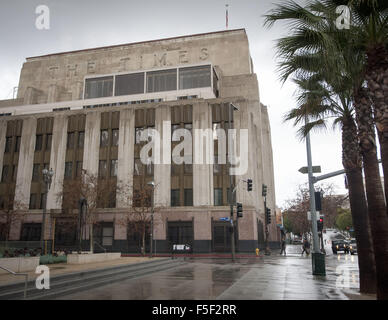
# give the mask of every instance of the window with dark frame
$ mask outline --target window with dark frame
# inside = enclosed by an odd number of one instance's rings
[[[31,193],[30,196],[29,209],[32,210],[37,208],[37,194],[33,193]]]
[[[67,180],[72,179],[72,169],[73,163],[71,162],[65,162],[65,171],[64,178]]]
[[[15,148],[14,152],[19,152],[20,150],[21,136],[16,136]]]
[[[197,66],[191,67],[179,68],[179,90],[192,88],[211,87],[211,65],[206,65],[204,66]]]
[[[78,131],[78,141],[77,145],[78,149],[83,149],[84,147],[84,141],[85,133],[84,131],[80,131],[79,133]]]
[[[144,92],[144,72],[140,72],[142,73],[134,73],[130,74],[118,75],[115,78],[115,96],[127,95],[136,94],[143,94]]]
[[[76,177],[81,177],[82,173],[82,169],[83,163],[82,161],[77,161],[76,164]]]
[[[106,77],[94,78],[85,80],[85,99],[90,99],[94,98],[107,97],[113,96],[113,76],[108,76]]]
[[[118,146],[119,136],[119,129],[113,129],[112,132],[112,146]]]
[[[170,69],[168,70],[152,71],[146,73],[147,81],[147,93],[156,92],[170,91],[177,90],[177,69]]]
[[[222,206],[223,204],[223,192],[222,188],[215,188],[214,191],[214,206]]]
[[[40,175],[40,164],[34,164],[33,167],[32,177],[32,181],[37,182],[35,181],[39,181]]]
[[[171,207],[178,206],[180,206],[180,190],[178,189],[172,189],[171,192]]]
[[[45,149],[47,150],[51,150],[52,138],[52,134],[47,134],[46,137],[46,145]]]
[[[9,167],[8,165],[4,165],[2,169],[1,183],[2,182],[7,182],[8,180],[9,171]]]
[[[8,153],[11,151],[12,141],[12,137],[6,137],[5,150],[5,151],[3,152]]]
[[[67,149],[74,149],[74,141],[75,133],[73,132],[68,132],[67,137]]]
[[[193,206],[193,189],[184,189],[184,206]]]
[[[99,163],[99,171],[98,176],[101,178],[105,178],[107,175],[107,161],[105,160],[100,160]]]
[[[118,165],[118,161],[117,159],[113,159],[111,160],[110,169],[110,176],[113,177],[117,177]]]
[[[43,136],[44,135],[36,135],[36,138],[35,151],[40,151],[42,150]]]
[[[100,139],[100,147],[107,147],[109,142],[109,131],[107,130],[101,130]]]

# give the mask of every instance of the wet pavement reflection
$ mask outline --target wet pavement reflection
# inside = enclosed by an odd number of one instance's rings
[[[171,269],[112,284],[62,297],[61,299],[79,299],[134,300],[138,299],[145,300],[149,299],[174,300],[218,299],[225,300],[251,299],[255,300],[262,299],[306,299],[311,300],[320,299],[350,299],[346,293],[351,292],[357,294],[359,285],[358,280],[358,261],[357,256],[343,255],[326,255],[326,277],[312,275],[311,258],[297,254],[298,248],[290,247],[287,252],[291,255],[281,256],[276,252],[269,256],[237,259],[235,263],[226,258],[199,258],[187,259],[185,264]],[[293,249],[296,254],[291,254]]]

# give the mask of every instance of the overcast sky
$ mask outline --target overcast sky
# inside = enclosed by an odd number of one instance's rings
[[[284,26],[278,25],[268,30],[263,27],[263,15],[281,0],[195,0],[176,0],[172,1],[148,0],[137,1],[125,0],[85,0],[81,1],[67,0],[36,1],[32,0],[9,0],[0,2],[0,99],[11,99],[13,87],[17,86],[22,65],[26,57],[58,52],[186,35],[225,30],[225,4],[229,3],[229,29],[245,28],[248,35],[255,72],[258,76],[261,102],[269,107],[269,115],[271,124],[275,174],[276,197],[278,206],[282,207],[287,199],[294,196],[298,184],[307,183],[307,176],[298,172],[299,168],[307,164],[305,143],[298,140],[295,129],[291,123],[283,123],[282,119],[286,111],[295,106],[294,92],[296,87],[288,81],[282,86],[276,72],[276,65],[274,44],[276,39],[287,34],[288,30]],[[336,132],[315,133],[311,136],[314,165],[321,165],[323,174],[342,169],[341,156],[341,136],[338,128]],[[36,15],[35,8],[39,5],[47,5],[50,10],[50,30],[38,30],[35,26]],[[345,193],[343,175],[325,181],[336,184],[338,193]]]

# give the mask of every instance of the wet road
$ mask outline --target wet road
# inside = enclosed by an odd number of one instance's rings
[[[357,294],[358,286],[358,263],[357,256],[339,254],[326,256],[326,277],[312,276],[311,258],[300,255],[300,246],[287,246],[287,257],[281,256],[276,251],[269,256],[238,259],[234,264],[228,259],[199,258],[187,260],[187,264],[168,270],[141,277],[107,285],[99,288],[65,296],[60,299],[79,299],[134,300],[138,299],[185,300],[208,299],[235,300],[242,299],[246,300],[273,299],[279,300],[288,299],[335,299],[348,299],[347,292]]]

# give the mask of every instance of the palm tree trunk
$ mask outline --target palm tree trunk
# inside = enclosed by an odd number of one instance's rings
[[[376,293],[376,270],[373,246],[368,215],[368,209],[366,200],[363,180],[362,175],[362,165],[357,134],[357,128],[352,117],[343,121],[342,136],[343,163],[348,181],[350,207],[357,244],[360,288],[360,293]]]
[[[366,190],[368,206],[368,211],[371,228],[376,265],[377,295],[377,299],[388,299],[388,217],[386,213],[385,197],[382,188],[377,158],[376,143],[374,130],[374,126],[371,107],[368,101],[365,89],[361,88],[355,92],[355,104],[356,116],[359,132],[359,136],[361,151],[363,159],[366,185]]]
[[[379,45],[372,48],[367,52],[368,62],[365,76],[368,82],[367,92],[373,103],[374,113],[379,140],[382,164],[384,177],[387,177],[384,181],[385,198],[388,202],[388,50],[383,45]]]

